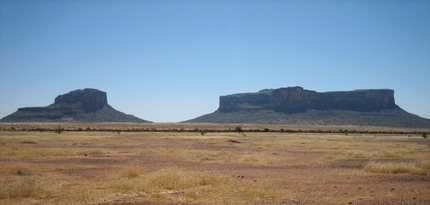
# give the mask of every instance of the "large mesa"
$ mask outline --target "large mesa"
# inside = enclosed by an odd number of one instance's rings
[[[95,112],[100,109],[102,109],[105,105],[109,104],[107,102],[107,96],[106,92],[100,91],[96,89],[93,89],[87,88],[85,89],[72,91],[66,94],[60,95],[59,96],[55,98],[54,104],[58,104],[57,105],[61,104],[72,105],[70,104],[80,103],[82,108],[85,112]]]
[[[295,87],[281,88],[273,90],[263,90],[257,93],[234,94],[220,97],[220,105],[218,110],[221,112],[228,112],[242,110],[246,110],[265,109],[283,113],[295,113],[304,112],[308,110],[328,110],[332,109],[337,110],[345,110],[365,112],[377,111],[396,108],[397,106],[394,100],[394,91],[389,89],[377,89],[365,90],[345,91],[318,93],[320,92],[306,90],[299,86]]]
[[[2,122],[148,122],[150,121],[143,120],[132,115],[125,114],[116,110],[108,104],[107,97],[107,93],[96,89],[87,88],[85,89],[78,89],[56,97],[53,104],[45,107],[34,107],[20,108],[15,112],[7,116],[0,120]]]
[[[267,89],[254,93],[243,93],[220,96],[219,101],[219,108],[214,112],[186,121],[190,122],[238,123],[268,123],[285,124],[308,125],[349,125],[372,126],[409,127],[430,127],[430,120],[414,115],[403,110],[395,103],[394,90],[388,89],[372,89],[348,91],[320,92],[309,90],[297,86],[292,87],[273,89]]]

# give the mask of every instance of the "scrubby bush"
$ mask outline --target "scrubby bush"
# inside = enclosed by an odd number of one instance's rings
[[[58,133],[59,134],[63,132],[64,130],[64,128],[62,128],[59,126],[56,130],[55,128],[55,133]]]
[[[238,126],[236,128],[235,126],[235,131],[239,133],[239,134],[243,133],[243,131],[242,127]]]

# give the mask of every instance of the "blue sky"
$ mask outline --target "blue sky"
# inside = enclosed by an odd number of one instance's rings
[[[0,119],[22,107],[46,106],[53,103],[55,96],[77,89],[94,88],[107,92],[109,104],[118,110],[146,120],[158,122],[176,122],[186,120],[215,111],[218,107],[220,95],[248,92],[256,92],[262,89],[299,86],[320,92],[387,88],[395,90],[396,103],[406,111],[430,119],[430,1],[291,1],[193,1],[139,1],[135,0],[43,1],[0,0]]]

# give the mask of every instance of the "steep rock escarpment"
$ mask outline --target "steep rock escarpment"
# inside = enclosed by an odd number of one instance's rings
[[[96,89],[91,89],[87,88],[83,90],[78,90],[72,91],[66,94],[60,95],[59,96],[55,98],[54,104],[62,104],[71,105],[77,103],[81,103],[81,105],[82,109],[86,112],[95,112],[100,109],[104,107],[107,103],[108,104],[107,100],[107,96],[106,92],[100,91]]]
[[[132,115],[128,115],[116,110],[107,103],[107,93],[96,89],[87,88],[82,90],[75,90],[65,94],[56,97],[53,104],[45,107],[34,107],[20,108],[15,112],[7,116],[0,120],[2,122],[148,122],[150,121],[143,120]]]
[[[394,98],[394,91],[387,89],[363,90],[332,92],[318,93],[320,92],[306,90],[301,87],[290,87],[286,88],[281,88],[273,90],[263,90],[257,93],[249,93],[229,95],[220,97],[220,105],[218,110],[221,112],[228,112],[244,110],[252,110],[261,109],[272,110],[276,112],[287,113],[293,113],[304,112],[308,110],[328,110],[332,109],[337,110],[346,110],[364,112],[378,111],[388,109],[392,109],[398,107],[395,103]]]
[[[273,90],[263,90],[256,93],[246,93],[238,94],[223,96],[220,97],[219,105],[219,109],[218,110],[222,112],[227,112],[243,110],[264,109],[269,103],[271,100],[271,94]]]
[[[228,95],[220,97],[219,108],[214,112],[186,121],[194,123],[260,123],[306,125],[349,125],[372,126],[405,127],[411,127],[430,128],[430,120],[412,114],[405,111],[395,104],[394,91],[389,89],[377,89],[346,91],[328,92],[319,92],[306,90],[301,87],[287,87],[289,88],[269,89],[260,91],[256,93],[245,93]]]

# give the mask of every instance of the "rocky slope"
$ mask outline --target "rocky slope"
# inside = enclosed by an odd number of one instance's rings
[[[394,91],[389,89],[380,89],[328,92],[321,93],[314,91],[306,90],[301,87],[287,87],[289,88],[269,89],[263,90],[256,93],[245,93],[221,96],[218,110],[213,113],[198,117],[186,122],[204,122],[227,123],[265,123],[288,124],[356,125],[369,126],[415,127],[430,127],[430,120],[408,113],[395,104]]]
[[[82,90],[75,90],[63,95],[56,96],[54,103],[45,107],[34,107],[20,108],[15,112],[1,119],[0,122],[148,122],[150,121],[143,120],[132,115],[128,115],[116,110],[107,103],[107,93],[96,89],[91,89],[87,88]]]

